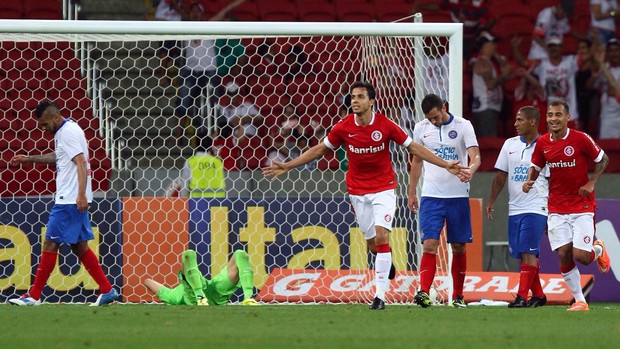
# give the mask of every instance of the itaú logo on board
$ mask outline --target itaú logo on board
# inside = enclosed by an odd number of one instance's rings
[[[617,281],[620,281],[620,241],[619,236],[616,231],[611,221],[607,220],[603,220],[596,223],[596,237],[604,241],[606,249],[610,259],[610,268],[614,275]]]

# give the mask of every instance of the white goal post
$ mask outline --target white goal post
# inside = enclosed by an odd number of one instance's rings
[[[271,302],[364,302],[370,297],[372,285],[372,258],[367,257],[365,242],[356,224],[343,186],[346,161],[338,152],[306,169],[292,172],[271,182],[263,178],[260,172],[283,128],[302,126],[302,137],[308,144],[323,136],[344,109],[348,85],[357,80],[371,81],[378,91],[376,107],[409,131],[423,116],[419,105],[424,93],[432,92],[447,97],[451,113],[462,116],[462,24],[446,23],[208,22],[0,20],[0,49],[13,64],[3,63],[0,73],[3,92],[0,111],[2,165],[0,169],[5,186],[0,189],[0,242],[0,301],[27,289],[32,281],[52,200],[53,167],[10,168],[6,162],[16,153],[35,153],[51,149],[31,120],[33,102],[46,98],[54,99],[68,117],[76,118],[88,136],[97,194],[90,213],[96,236],[92,246],[114,285],[119,288],[126,302],[150,302],[156,300],[140,283],[146,276],[174,286],[182,249],[191,247],[198,252],[200,270],[209,277],[218,272],[234,249],[243,248],[249,253],[259,298]],[[156,73],[162,58],[159,54],[161,41],[174,41],[180,47],[193,40],[222,40],[225,47],[243,47],[243,53],[224,75],[216,71],[217,82],[201,93],[188,120],[181,119],[182,134],[175,134],[179,109],[175,101],[183,82],[178,76],[183,63],[165,67],[173,82],[167,86]],[[393,148],[393,160],[398,182],[398,211],[391,239],[398,275],[388,295],[391,302],[410,302],[417,283],[415,273],[420,252],[416,219],[407,209],[408,158],[403,149]],[[218,198],[171,196],[167,186],[177,184],[185,159],[192,154],[192,146],[200,143],[199,130],[206,130],[214,139],[214,148],[224,162],[226,194]],[[49,301],[82,302],[94,299],[96,285],[65,249],[42,296]],[[235,139],[229,150],[227,137],[237,137],[237,127],[227,136],[221,123],[225,99],[240,91],[258,107],[262,124],[252,123],[254,130]],[[449,75],[436,76],[432,86],[428,85],[430,59]],[[261,48],[267,46],[274,68],[258,69],[263,59]],[[292,53],[305,59],[295,72],[285,56]],[[295,122],[281,118],[288,104],[297,107]],[[436,276],[451,285],[447,260]]]

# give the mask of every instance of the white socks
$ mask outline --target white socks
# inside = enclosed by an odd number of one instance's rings
[[[585,302],[585,297],[584,297],[580,283],[580,274],[579,270],[576,265],[572,270],[567,273],[562,273],[564,279],[572,294],[576,301],[580,301]]]
[[[376,292],[375,296],[385,301],[385,293],[387,290],[389,285],[389,281],[388,277],[390,268],[392,263],[392,259],[391,252],[385,252],[381,253],[377,253],[375,260],[375,282]]]

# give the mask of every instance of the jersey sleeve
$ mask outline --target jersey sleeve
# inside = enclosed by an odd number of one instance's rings
[[[508,141],[505,141],[501,149],[497,159],[494,167],[499,170],[508,173]]]
[[[403,129],[397,124],[391,120],[387,119],[389,120],[388,124],[390,128],[391,139],[397,144],[406,147],[410,144],[412,140],[411,139]]]
[[[324,143],[328,148],[332,149],[336,149],[343,144],[342,131],[343,133],[342,120],[333,126],[324,139]]]
[[[473,126],[471,122],[467,120],[465,120],[464,127],[463,132],[464,130],[464,139],[463,137],[465,147],[466,149],[472,147],[477,147],[479,146],[477,140],[475,132]]]
[[[545,166],[546,162],[546,159],[545,161],[540,141],[540,137],[535,147],[534,148],[531,159],[531,165],[535,167],[537,171],[541,171],[544,166]]]
[[[66,153],[71,160],[76,156],[84,152],[81,146],[82,142],[81,141],[85,138],[84,134],[80,128],[76,127],[70,127],[67,131],[63,136],[63,143],[64,149]]]
[[[588,158],[593,160],[598,163],[602,159],[604,152],[596,142],[589,135],[585,133],[581,133],[583,136],[581,140],[585,151]]]

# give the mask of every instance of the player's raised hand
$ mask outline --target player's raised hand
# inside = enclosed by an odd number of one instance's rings
[[[33,161],[26,155],[16,155],[10,160],[9,165],[12,166],[16,166],[23,163],[29,163]]]
[[[272,161],[272,165],[262,168],[262,172],[264,176],[270,178],[274,178],[288,170],[286,167],[285,163],[276,161]]]

